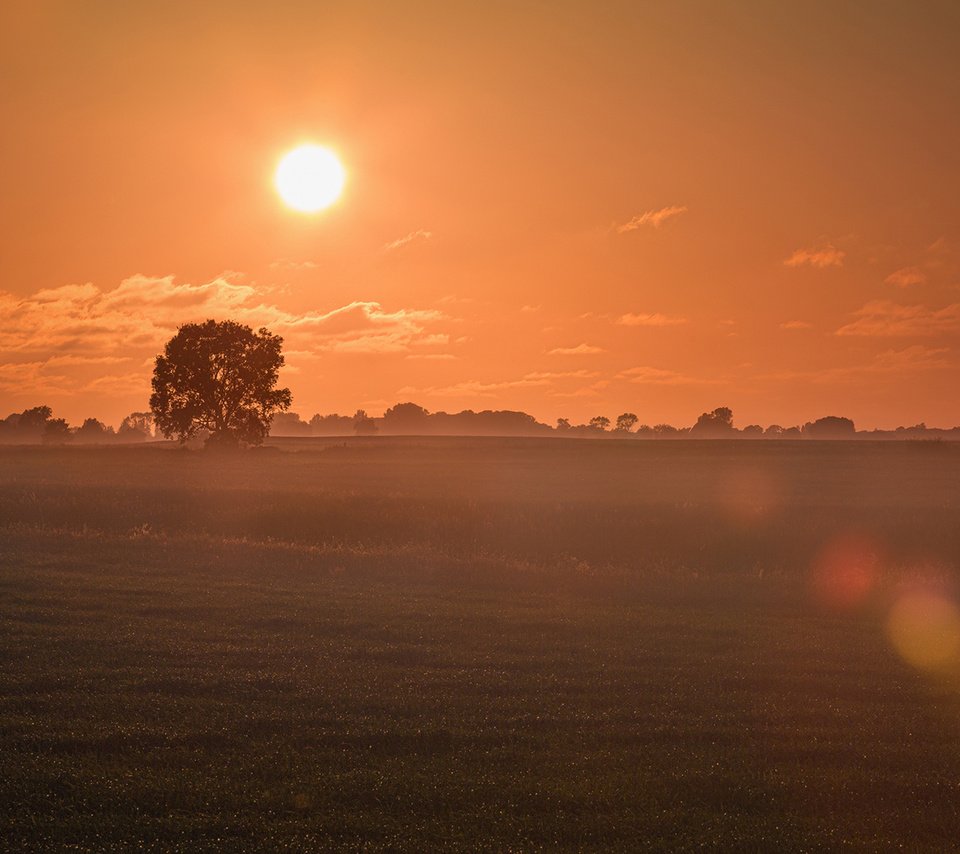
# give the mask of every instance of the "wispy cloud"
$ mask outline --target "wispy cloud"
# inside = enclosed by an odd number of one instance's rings
[[[772,380],[779,382],[800,380],[820,384],[862,382],[865,378],[908,376],[936,370],[952,369],[953,366],[947,356],[949,348],[934,348],[921,345],[914,345],[898,350],[888,350],[876,355],[870,362],[857,365],[828,367],[820,370],[782,371],[762,375],[757,379]]]
[[[791,320],[779,324],[779,328],[786,330],[803,330],[810,329],[814,326],[810,322],[798,320]]]
[[[671,316],[659,313],[627,313],[620,316],[616,322],[621,325],[636,327],[662,327],[686,324],[689,318],[677,316]]]
[[[558,347],[547,351],[549,355],[590,355],[605,352],[603,348],[597,347],[586,343],[582,343],[572,347]]]
[[[386,244],[382,247],[384,251],[388,252],[400,249],[414,242],[430,240],[433,236],[432,232],[422,229],[418,229],[407,234],[393,241]]]
[[[884,280],[888,284],[903,288],[923,284],[927,281],[927,277],[925,273],[916,267],[906,267],[893,272]]]
[[[796,267],[807,265],[817,268],[838,267],[843,266],[846,253],[831,244],[819,248],[799,249],[784,261],[785,266]]]
[[[598,377],[600,372],[583,369],[574,371],[546,372],[532,372],[525,375],[526,379],[545,380],[550,381],[558,379],[571,379],[576,378],[581,379]]]
[[[617,379],[625,380],[635,384],[664,385],[715,384],[715,380],[700,379],[688,376],[672,370],[663,369],[651,366],[637,366],[621,371],[616,375]]]
[[[432,386],[422,387],[406,386],[397,390],[397,395],[421,395],[431,397],[482,397],[491,398],[495,397],[501,392],[519,388],[538,387],[550,385],[548,380],[521,378],[520,379],[488,382],[475,380],[468,380],[445,386]]]
[[[598,377],[599,373],[595,371],[578,370],[555,372],[529,372],[518,378],[491,381],[469,380],[443,386],[432,386],[420,387],[406,386],[396,392],[400,395],[420,395],[436,397],[476,397],[495,398],[500,392],[525,388],[550,388],[567,385],[569,380],[582,379],[592,379]],[[592,384],[592,388],[603,388],[609,383],[605,380],[598,380]],[[562,396],[560,392],[550,392],[554,396]]]
[[[459,359],[456,355],[448,353],[413,353],[405,356],[405,358],[410,360],[433,361],[451,361]]]
[[[269,264],[269,268],[273,270],[302,271],[315,269],[319,266],[316,262],[309,260],[298,261],[289,259],[277,259]]]
[[[869,302],[853,314],[855,320],[837,329],[835,334],[841,336],[894,337],[928,337],[960,330],[960,303],[955,303],[939,309],[933,309],[923,304],[903,305],[886,300],[877,300]]]
[[[669,206],[656,210],[652,210],[636,215],[627,222],[617,226],[616,231],[621,234],[647,227],[659,228],[665,221],[683,214],[689,210],[686,206]]]

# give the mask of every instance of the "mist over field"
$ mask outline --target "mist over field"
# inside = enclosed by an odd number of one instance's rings
[[[201,2],[0,0],[0,853],[13,852],[764,852],[960,852],[960,1],[684,0]]]
[[[13,848],[254,848],[635,849],[638,842],[663,848],[948,848],[960,830],[955,798],[960,788],[960,617],[958,611],[960,449],[950,443],[742,442],[639,443],[525,439],[361,438],[346,440],[272,440],[262,449],[227,455],[153,447],[0,448],[0,645],[2,656],[0,815],[4,837]]]

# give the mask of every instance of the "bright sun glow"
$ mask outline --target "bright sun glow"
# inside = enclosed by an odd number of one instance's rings
[[[274,178],[275,187],[286,205],[300,212],[313,213],[328,207],[338,199],[343,189],[346,178],[345,170],[335,154],[327,148],[314,145],[302,145],[286,154],[279,162]]]

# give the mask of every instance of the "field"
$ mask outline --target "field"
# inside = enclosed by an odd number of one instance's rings
[[[910,443],[374,439],[280,441],[240,456],[214,455],[161,447],[0,448],[0,845],[12,849],[129,850],[742,850],[957,850],[960,837],[960,523],[960,443]]]

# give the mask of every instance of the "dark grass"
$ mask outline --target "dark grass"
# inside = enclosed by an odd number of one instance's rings
[[[955,849],[960,835],[960,701],[953,682],[921,675],[899,661],[884,637],[885,608],[912,565],[934,566],[948,584],[956,578],[960,454],[951,447],[735,443],[448,442],[409,440],[217,459],[153,449],[0,450],[0,845],[10,849],[161,850],[461,849],[466,850],[672,850]],[[809,598],[806,571],[812,556],[833,534],[854,529],[875,539],[885,556],[882,583],[860,609],[844,613],[822,610]]]

